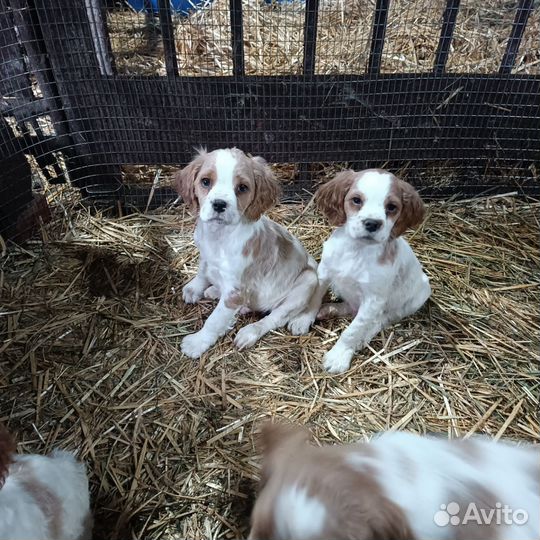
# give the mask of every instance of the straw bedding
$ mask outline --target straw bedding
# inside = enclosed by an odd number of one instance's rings
[[[354,441],[384,429],[445,432],[449,437],[482,432],[498,437],[538,441],[539,346],[539,202],[519,200],[510,196],[461,202],[431,203],[425,225],[408,237],[431,279],[434,296],[419,313],[386,330],[355,357],[351,371],[334,378],[321,372],[321,358],[348,323],[341,320],[317,324],[307,336],[293,337],[284,329],[269,334],[251,350],[239,353],[231,343],[237,329],[254,318],[246,317],[197,363],[187,359],[178,351],[182,336],[199,328],[215,304],[207,300],[193,307],[182,304],[180,290],[195,273],[198,259],[192,242],[193,220],[182,206],[151,214],[113,218],[86,210],[70,187],[48,187],[54,220],[40,231],[40,237],[21,248],[2,249],[0,265],[0,419],[18,434],[20,452],[45,452],[56,446],[75,450],[88,462],[96,517],[95,538],[120,539],[240,538],[245,536],[260,464],[255,443],[258,423],[269,417],[309,424],[320,442]],[[292,74],[301,72],[304,8],[300,3],[271,6],[250,0],[244,2],[246,67],[248,74]],[[321,8],[316,73],[363,73],[367,58],[373,2],[324,1]],[[394,0],[392,4],[382,68],[384,72],[427,71],[432,64],[444,2]],[[505,1],[479,2],[463,1],[448,70],[483,73],[494,71],[503,51],[513,18]],[[231,75],[228,0],[217,0],[208,7],[174,23],[181,73],[187,75]],[[118,72],[129,74],[165,74],[161,38],[146,27],[142,16],[126,11],[111,11],[107,17]],[[330,229],[309,201],[303,205],[283,205],[272,212],[272,217],[290,228],[316,257]],[[520,73],[539,73],[538,37],[540,18],[538,7],[532,14],[515,70]],[[142,175],[136,167],[129,174]]]
[[[482,432],[499,437],[539,441],[538,395],[539,203],[504,197],[456,203],[431,203],[425,225],[408,237],[434,285],[432,301],[417,314],[376,336],[369,349],[357,354],[350,372],[334,378],[321,371],[321,358],[348,323],[344,320],[317,324],[308,336],[293,337],[284,329],[269,334],[252,350],[238,353],[231,342],[239,326],[253,319],[246,317],[197,363],[187,359],[178,350],[182,336],[199,328],[214,306],[213,301],[185,307],[180,296],[181,288],[195,273],[198,259],[192,242],[193,220],[183,206],[150,215],[132,215],[117,219],[85,211],[67,187],[49,193],[55,220],[41,231],[41,238],[2,254],[0,273],[3,342],[0,346],[0,419],[18,433],[20,452],[43,452],[57,446],[76,450],[89,465],[97,538],[240,538],[245,535],[260,465],[255,444],[259,421],[272,417],[308,424],[321,442],[353,441],[387,428],[442,432],[452,436]],[[309,201],[304,205],[281,205],[271,216],[291,229],[317,257],[330,229]]]

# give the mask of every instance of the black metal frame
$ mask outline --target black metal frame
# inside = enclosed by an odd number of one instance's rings
[[[43,99],[35,99],[21,91],[15,112],[5,105],[2,114],[33,118],[45,113],[51,115],[56,131],[55,137],[39,136],[25,139],[25,148],[10,149],[10,141],[2,141],[3,161],[23,150],[32,153],[43,162],[52,161],[55,149],[66,154],[71,181],[88,193],[106,193],[118,196],[125,192],[118,164],[183,164],[190,160],[194,146],[204,144],[211,148],[236,145],[252,153],[261,154],[271,162],[300,162],[302,178],[307,178],[307,164],[328,161],[353,162],[364,166],[407,163],[421,165],[428,162],[451,160],[465,164],[511,163],[527,173],[531,163],[540,161],[540,76],[511,75],[527,21],[533,7],[533,0],[520,0],[499,73],[491,75],[447,74],[445,70],[460,0],[447,0],[432,73],[385,75],[380,72],[390,0],[377,0],[373,19],[369,60],[364,75],[316,75],[315,70],[319,0],[306,0],[303,75],[267,77],[245,75],[244,62],[242,0],[229,0],[233,70],[233,77],[186,77],[179,73],[169,0],[159,0],[159,27],[163,41],[166,77],[129,77],[117,75],[108,38],[103,6],[100,0],[0,0],[0,9],[11,13],[20,35],[5,33],[4,51],[24,47],[28,61],[43,90]],[[523,184],[523,193],[538,195],[540,189],[535,181]],[[23,66],[14,65],[21,77],[29,78]],[[452,195],[452,186],[439,194]],[[477,189],[472,182],[469,196]],[[161,134],[174,134],[166,139]]]

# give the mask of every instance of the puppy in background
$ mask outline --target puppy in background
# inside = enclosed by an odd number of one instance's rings
[[[5,427],[0,424],[0,540],[90,540],[92,531],[92,518],[90,512],[88,482],[84,465],[76,460],[72,454],[62,451],[54,451],[49,456],[33,455],[17,455],[15,443]]]
[[[262,215],[279,200],[280,188],[270,168],[262,158],[248,156],[238,148],[217,150],[209,153],[203,151],[186,167],[177,173],[177,187],[182,198],[198,216],[194,238],[201,255],[197,275],[183,289],[183,298],[186,303],[197,303],[202,297],[219,299],[217,306],[205,323],[201,330],[184,338],[181,347],[183,353],[192,358],[198,358],[234,325],[236,314],[252,311],[268,314],[258,321],[243,327],[236,336],[235,343],[240,350],[249,347],[268,332],[286,325],[293,334],[305,333],[309,328],[298,328],[296,318],[305,309],[317,286],[316,263],[299,241],[284,228]]]
[[[540,536],[540,451],[538,446],[500,443],[484,438],[448,440],[441,437],[424,437],[404,432],[389,432],[375,438],[371,443],[316,447],[309,444],[310,434],[301,427],[266,425],[262,434],[264,448],[261,490],[253,510],[249,540],[538,540]]]
[[[424,206],[420,197],[411,185],[380,169],[371,169],[358,172],[344,171],[318,189],[315,199],[318,207],[336,229],[324,244],[321,261],[318,268],[319,288],[311,300],[310,306],[297,322],[299,330],[305,330],[317,319],[352,316],[353,320],[324,358],[324,366],[330,373],[340,373],[348,369],[355,352],[369,343],[373,337],[388,325],[414,313],[424,304],[431,294],[429,282],[409,244],[401,235],[408,229],[420,225],[424,216]],[[329,287],[343,300],[339,303],[320,304]]]

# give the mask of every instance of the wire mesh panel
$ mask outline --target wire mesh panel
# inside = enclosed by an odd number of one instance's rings
[[[188,162],[196,145],[212,148],[236,145],[249,152],[260,154],[273,163],[290,163],[283,178],[287,196],[307,195],[321,178],[319,164],[360,167],[386,166],[402,174],[429,196],[471,195],[512,190],[530,194],[538,193],[536,165],[539,159],[540,77],[539,39],[540,7],[533,0],[477,2],[473,0],[381,0],[346,2],[342,0],[273,1],[259,0],[47,0],[2,0],[1,57],[2,81],[2,158],[5,172],[1,190],[4,220],[11,228],[39,191],[61,183],[76,189],[79,196],[124,208],[126,204],[143,210],[151,206],[173,202],[175,194],[168,184],[172,169]]]

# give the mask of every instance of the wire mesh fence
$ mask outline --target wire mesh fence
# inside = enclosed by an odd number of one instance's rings
[[[171,170],[189,161],[195,146],[237,146],[279,165],[286,197],[308,196],[317,182],[341,167],[389,166],[420,188],[425,197],[472,196],[509,190],[534,196],[539,193],[537,166],[540,159],[540,7],[539,1],[469,0],[295,0],[286,2],[259,0],[0,0],[0,62],[1,80],[0,157],[1,161],[0,210],[2,237],[10,239],[48,216],[48,204],[54,204],[55,185],[72,189],[81,199],[121,209],[145,210],[173,202],[176,196],[170,185]]]

